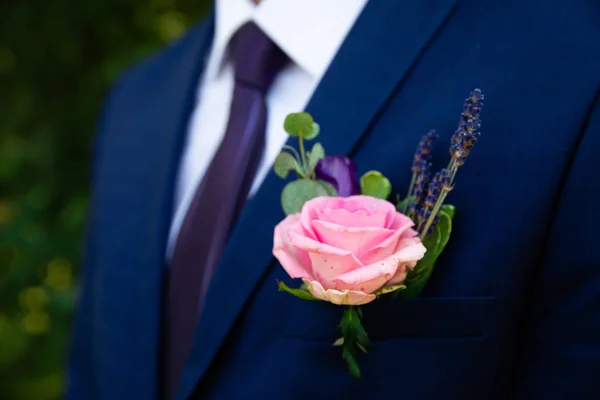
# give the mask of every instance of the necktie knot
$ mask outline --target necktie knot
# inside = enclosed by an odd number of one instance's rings
[[[253,87],[265,93],[277,74],[283,66],[287,59],[285,54],[254,22],[249,22],[240,28],[233,39],[231,49],[233,58],[235,65],[235,79],[237,84],[245,84]]]

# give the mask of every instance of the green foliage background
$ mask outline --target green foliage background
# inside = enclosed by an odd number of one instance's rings
[[[19,2],[8,0],[0,3],[0,400],[41,400],[62,398],[65,357],[77,288],[78,265],[89,183],[90,145],[100,107],[109,86],[122,69],[182,34],[188,26],[198,21],[212,3],[206,0],[153,0],[145,1],[85,0],[27,0]]]

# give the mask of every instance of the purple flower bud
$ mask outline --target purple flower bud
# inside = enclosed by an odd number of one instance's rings
[[[339,196],[344,197],[360,194],[360,186],[356,171],[356,166],[354,162],[348,158],[343,156],[326,156],[317,163],[315,170],[316,178],[329,183],[335,188]]]

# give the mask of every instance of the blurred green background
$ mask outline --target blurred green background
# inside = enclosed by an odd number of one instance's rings
[[[101,104],[111,83],[124,68],[184,33],[187,28],[199,20],[212,4],[206,0],[152,0],[146,1],[88,0],[81,2],[73,0],[28,0],[19,2],[8,0],[0,4],[0,400],[35,400],[58,399],[62,397],[66,348],[69,338],[77,289],[78,263],[88,195],[91,140]]]

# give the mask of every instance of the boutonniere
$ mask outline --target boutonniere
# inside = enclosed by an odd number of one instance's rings
[[[338,327],[342,336],[332,344],[342,347],[342,355],[352,376],[358,378],[361,372],[356,357],[359,350],[366,353],[369,346],[369,337],[361,323],[363,312],[361,306],[384,297],[417,297],[427,283],[436,262],[450,238],[455,208],[445,202],[446,196],[454,188],[456,176],[479,137],[480,119],[483,95],[477,88],[465,101],[458,128],[452,137],[450,145],[450,160],[448,166],[433,174],[431,170],[431,150],[437,135],[434,130],[423,136],[417,148],[412,165],[412,177],[406,196],[397,203],[387,201],[392,191],[390,181],[380,172],[370,171],[358,179],[355,165],[350,159],[340,156],[326,156],[322,145],[316,142],[308,152],[305,143],[316,138],[321,129],[309,114],[303,112],[287,115],[284,124],[285,132],[298,139],[298,150],[290,146],[285,146],[274,163],[275,174],[286,179],[290,172],[295,172],[298,179],[289,182],[282,191],[281,204],[287,217],[275,227],[273,253],[291,278],[300,278],[303,283],[297,288],[291,288],[278,281],[279,289],[304,300],[325,301],[345,307]]]

